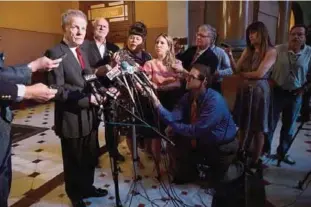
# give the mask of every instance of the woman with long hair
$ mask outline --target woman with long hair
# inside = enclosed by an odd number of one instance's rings
[[[163,106],[169,110],[172,110],[178,99],[179,99],[183,92],[181,88],[182,84],[181,82],[182,74],[178,72],[175,68],[182,68],[182,63],[178,60],[175,57],[173,39],[166,34],[162,33],[156,38],[155,45],[155,58],[151,60],[146,62],[143,69],[146,72],[152,83]],[[151,141],[151,148],[152,152],[155,162],[155,166],[159,176],[164,172],[160,168],[161,153],[160,155],[161,147],[161,140],[158,135],[155,135]],[[159,122],[160,131],[164,132],[166,126],[161,122]]]
[[[239,128],[240,147],[243,147],[245,140],[252,140],[252,161],[250,164],[251,167],[258,167],[260,157],[262,153],[265,137],[269,130],[269,119],[270,89],[268,79],[272,67],[276,60],[277,55],[276,50],[271,43],[267,28],[263,23],[258,21],[249,25],[246,31],[246,40],[247,46],[236,64],[230,50],[229,55],[233,69],[239,74],[242,79],[238,88],[234,111],[235,120]]]

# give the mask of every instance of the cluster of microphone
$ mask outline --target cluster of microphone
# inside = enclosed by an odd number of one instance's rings
[[[83,77],[86,82],[91,88],[93,94],[98,94],[104,97],[111,98],[115,100],[119,97],[120,93],[120,86],[126,89],[133,103],[135,104],[135,100],[133,92],[133,88],[138,89],[143,96],[148,96],[148,91],[154,87],[151,82],[145,73],[136,62],[127,57],[126,53],[120,53],[120,64],[119,64],[112,68],[109,64],[105,65],[106,71],[105,75],[116,87],[112,89],[108,89],[102,86],[95,74],[87,74],[83,71]]]

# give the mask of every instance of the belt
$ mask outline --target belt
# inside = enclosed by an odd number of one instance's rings
[[[282,88],[279,86],[275,86],[275,90],[276,89],[288,94],[293,95],[297,92],[298,89],[296,89],[286,90]]]

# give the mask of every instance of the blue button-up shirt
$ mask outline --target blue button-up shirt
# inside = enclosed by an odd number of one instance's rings
[[[223,49],[214,45],[211,48],[212,52],[217,56],[219,62],[218,65],[217,70],[219,74],[218,81],[222,81],[223,77],[232,75],[233,73],[231,66],[230,60],[229,57]]]
[[[198,139],[200,143],[208,144],[215,143],[220,143],[232,140],[236,134],[236,126],[233,120],[227,104],[222,96],[217,92],[212,89],[208,89],[198,97],[198,116],[197,120],[194,124],[190,124],[191,98],[191,94],[189,93],[185,94],[171,113],[161,105],[158,108],[160,116],[163,119],[164,123],[172,127],[173,131],[176,133],[186,137]]]

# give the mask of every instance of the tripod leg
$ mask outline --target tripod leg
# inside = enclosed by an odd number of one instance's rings
[[[298,182],[298,189],[303,190],[303,186],[308,179],[311,174],[311,171],[309,171],[306,175],[303,180]]]

